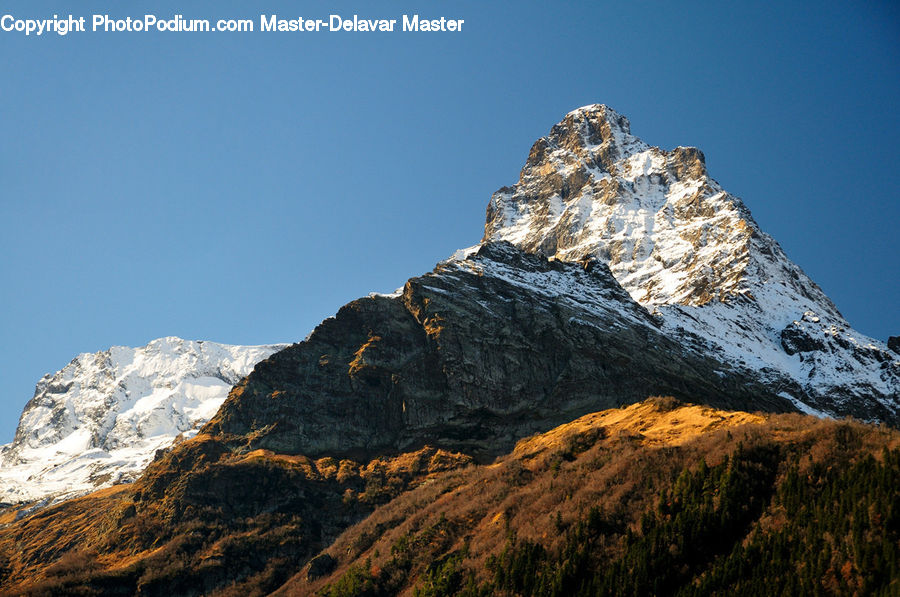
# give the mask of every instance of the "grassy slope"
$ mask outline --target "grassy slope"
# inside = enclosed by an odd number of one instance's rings
[[[568,594],[581,588],[590,593],[621,577],[647,578],[657,592],[758,592],[761,570],[777,584],[788,570],[826,595],[900,590],[896,572],[883,559],[897,553],[900,524],[900,490],[894,481],[900,461],[883,450],[900,448],[900,432],[884,427],[790,415],[753,414],[677,404],[669,399],[652,399],[639,404],[588,415],[549,432],[520,441],[511,454],[480,467],[464,456],[429,449],[365,463],[277,455],[270,452],[233,453],[215,438],[201,436],[166,455],[136,485],[114,488],[49,508],[18,521],[0,520],[0,576],[8,594],[216,594],[224,595],[281,594],[490,594]],[[330,554],[312,572],[304,564],[318,552]],[[187,471],[178,467],[181,460],[200,464]],[[781,553],[778,563],[759,555]],[[740,560],[753,564],[741,571]]]
[[[777,594],[784,578],[805,572],[814,582],[804,590],[826,594],[862,594],[875,589],[865,581],[875,575],[875,561],[900,555],[900,453],[895,452],[888,471],[879,468],[885,450],[900,447],[900,432],[886,428],[793,415],[767,415],[720,411],[658,400],[593,414],[521,442],[512,453],[495,464],[448,473],[435,482],[402,495],[341,535],[327,551],[340,562],[331,575],[310,581],[306,570],[295,576],[278,594],[414,594],[546,594],[573,595],[582,587],[586,594],[644,594],[701,593]],[[844,486],[862,483],[871,475],[888,475],[870,494]],[[887,595],[900,591],[900,577],[895,566],[883,579]],[[786,564],[777,571],[757,553],[779,551]],[[735,573],[732,569],[741,557],[758,568]],[[826,550],[829,556],[808,564],[809,549]],[[853,495],[857,509],[841,506],[841,492]],[[621,580],[645,574],[650,583],[639,586]],[[857,539],[840,536],[844,527],[856,527]],[[816,517],[832,517],[831,527],[819,523]],[[759,586],[759,571],[773,574]],[[805,500],[812,505],[804,511],[796,502]]]

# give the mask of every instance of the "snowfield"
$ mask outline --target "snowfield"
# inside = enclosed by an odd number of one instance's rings
[[[287,345],[274,345],[243,347],[168,337],[155,340],[141,348],[115,347],[96,353],[83,353],[55,375],[47,375],[38,382],[34,396],[24,409],[13,442],[0,448],[0,502],[11,503],[39,500],[55,501],[85,493],[104,486],[133,480],[153,458],[157,450],[167,447],[180,435],[190,436],[217,411],[233,385],[252,371],[254,365]]]

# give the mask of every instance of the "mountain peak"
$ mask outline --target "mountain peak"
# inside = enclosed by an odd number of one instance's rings
[[[548,174],[561,161],[567,164],[583,163],[589,167],[607,171],[617,159],[631,155],[635,152],[645,149],[646,145],[630,133],[630,124],[627,118],[602,103],[579,108],[568,113],[564,119],[553,127],[548,135],[537,140],[532,147],[527,161],[522,173],[522,177]]]
[[[704,154],[697,148],[680,146],[668,151],[649,145],[631,134],[629,120],[601,103],[574,110],[533,145],[517,184],[497,190],[488,205],[484,241],[506,240],[528,251],[575,262],[591,255],[608,263],[614,275],[635,300],[646,305],[682,304],[701,305],[714,300],[725,301],[737,294],[753,297],[754,279],[804,279],[803,288],[815,288],[802,271],[788,260],[773,239],[761,233],[744,204],[709,177]],[[829,300],[820,291],[812,298],[816,312],[838,313]]]
[[[630,135],[630,122],[628,118],[605,104],[590,104],[570,111],[554,128],[560,130],[568,128],[573,129],[578,128],[589,134],[602,135],[612,134],[617,136],[624,135]],[[592,139],[594,144],[598,144],[604,140],[596,136]]]
[[[592,127],[597,133],[604,129],[626,135],[630,135],[630,122],[628,118],[605,104],[591,104],[571,110],[555,128],[563,128],[567,126],[576,125],[580,127]]]
[[[710,177],[702,151],[691,146],[666,150],[646,144],[631,133],[629,120],[601,103],[571,111],[533,146],[517,183],[494,192],[487,209],[484,242],[508,241],[524,251],[563,261],[580,262],[592,258],[606,264],[616,280],[635,300],[656,315],[672,335],[690,334],[703,340],[713,355],[740,368],[755,370],[784,389],[783,394],[820,412],[842,412],[837,399],[819,400],[824,396],[884,397],[885,413],[896,413],[900,366],[884,344],[853,331],[829,298],[753,219],[747,206]]]

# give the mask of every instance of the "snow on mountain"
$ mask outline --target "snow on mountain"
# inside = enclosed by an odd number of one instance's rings
[[[852,329],[832,302],[755,222],[746,206],[709,176],[703,155],[697,148],[679,147],[669,151],[650,146],[631,134],[628,119],[605,106],[595,104],[573,111],[534,144],[516,185],[498,190],[489,203],[483,242],[507,241],[522,250],[565,262],[605,262],[619,286],[600,292],[555,271],[525,271],[512,260],[474,259],[480,247],[462,250],[435,271],[450,277],[469,271],[528,290],[535,298],[553,296],[596,316],[615,311],[622,317],[600,319],[664,334],[673,358],[711,359],[720,364],[711,375],[740,384],[744,381],[806,412],[900,423],[900,354]],[[161,448],[168,446],[180,435],[188,436],[215,414],[232,386],[283,345],[240,347],[163,337],[141,348],[116,347],[94,354],[81,354],[56,375],[43,377],[25,409],[13,442],[0,448],[0,502],[58,499],[134,478]],[[439,294],[449,289],[425,288]]]
[[[54,375],[45,375],[37,384],[35,394],[23,411],[13,442],[0,448],[0,503],[66,498],[101,487],[132,480],[154,456],[157,450],[169,446],[179,435],[190,436],[216,412],[234,384],[249,373],[256,364],[287,345],[237,346],[167,337],[155,340],[141,348],[113,347],[105,351],[81,354]]]
[[[484,241],[506,240],[530,252],[566,261],[578,261],[590,255],[605,261],[620,284],[641,304],[660,317],[668,333],[704,343],[708,351],[728,363],[754,372],[803,410],[831,414],[852,414],[869,419],[896,420],[900,414],[900,359],[883,344],[853,330],[827,296],[797,265],[790,261],[776,241],[760,229],[741,200],[725,191],[707,172],[703,154],[697,148],[679,147],[669,152],[647,144],[631,134],[628,120],[605,105],[591,105],[572,111],[533,147],[516,185],[497,190],[488,205]]]

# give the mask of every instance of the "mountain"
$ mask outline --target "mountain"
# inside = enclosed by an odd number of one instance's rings
[[[157,452],[138,479],[30,513],[19,506],[0,513],[0,583],[12,594],[108,593],[154,595],[355,594],[562,594],[624,585],[630,594],[737,592],[765,594],[788,587],[799,593],[895,591],[900,582],[895,491],[898,468],[898,354],[852,330],[828,298],[753,221],[746,207],[709,178],[701,152],[688,147],[663,152],[631,137],[627,120],[603,105],[574,110],[533,147],[518,184],[497,191],[488,207],[485,237],[389,295],[375,294],[350,302],[300,342],[273,353],[234,385],[216,412],[196,434]],[[888,425],[834,420],[822,415],[855,417]],[[97,407],[98,429],[115,428]],[[65,429],[46,412],[47,429]]]
[[[709,178],[700,151],[681,147],[667,153],[630,136],[628,120],[599,104],[573,111],[533,146],[517,185],[496,192],[488,205],[485,237],[480,245],[459,252],[424,276],[411,279],[399,293],[356,300],[320,325],[306,341],[280,352],[239,383],[205,430],[247,445],[286,453],[366,456],[425,445],[488,455],[504,452],[519,438],[589,412],[663,394],[727,408],[776,411],[792,410],[897,424],[900,405],[900,359],[887,346],[853,331],[829,299],[752,219],[746,207]]]
[[[853,330],[822,290],[795,264],[790,261],[775,240],[761,230],[742,201],[724,190],[708,173],[703,154],[697,148],[679,147],[668,152],[648,145],[631,134],[629,120],[605,105],[590,105],[571,112],[533,145],[517,184],[497,190],[488,205],[484,241],[506,240],[529,252],[565,261],[579,261],[589,256],[608,264],[613,276],[634,299],[657,316],[670,338],[699,337],[707,353],[762,381],[806,412],[897,422],[900,405],[900,359],[884,344]]]
[[[520,438],[587,413],[663,393],[725,407],[782,411],[793,410],[793,404],[768,387],[681,341],[669,338],[658,322],[623,290],[603,263],[592,258],[576,265],[526,253],[506,242],[483,244],[439,264],[432,273],[408,280],[402,290],[390,296],[376,295],[353,301],[320,325],[304,341],[273,355],[237,385],[203,432],[226,438],[248,449],[267,449],[282,453],[370,458],[386,452],[405,451],[427,445],[488,456],[504,453]]]
[[[168,447],[177,437],[187,439],[216,412],[232,386],[251,371],[255,364],[284,347],[280,345],[242,347],[168,337],[155,340],[140,348],[114,347],[104,351],[79,355],[54,375],[47,374],[37,384],[34,396],[25,407],[12,443],[0,447],[0,501],[9,503],[61,499],[113,484],[133,480],[152,459],[157,450]]]

